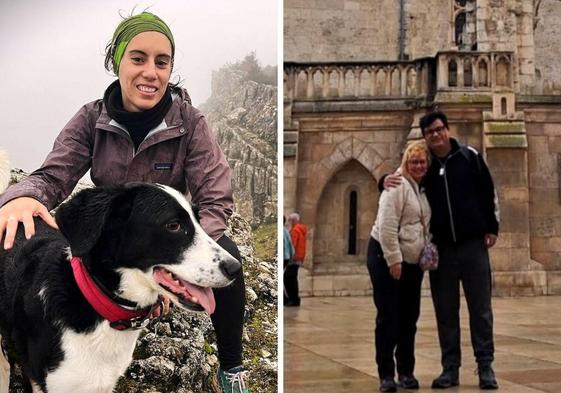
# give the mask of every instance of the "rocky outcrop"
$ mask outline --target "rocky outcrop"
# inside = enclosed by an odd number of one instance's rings
[[[218,366],[216,340],[211,321],[207,314],[188,312],[172,307],[172,311],[159,322],[148,327],[140,336],[134,354],[134,358],[124,377],[120,379],[115,393],[184,393],[219,392],[213,381]],[[231,219],[226,233],[238,245],[243,261],[244,276],[246,287],[246,300],[243,343],[244,347],[244,364],[249,373],[250,391],[255,392],[273,393],[277,391],[277,260],[262,261],[254,257],[254,241],[250,223],[235,212]],[[16,372],[12,379],[10,392],[23,393],[20,373]],[[24,171],[12,170],[12,182],[18,182],[27,176]],[[74,192],[92,185],[86,182],[80,182]]]
[[[254,228],[263,223],[276,222],[277,187],[277,87],[249,80],[246,74],[234,65],[230,65],[213,72],[211,98],[200,108],[206,116],[224,152],[233,171],[233,182],[236,210],[250,221]]]

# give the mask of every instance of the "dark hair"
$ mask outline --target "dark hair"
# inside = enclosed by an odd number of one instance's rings
[[[104,65],[105,69],[109,72],[113,72],[113,58],[115,50],[116,49],[112,41],[109,41],[105,49],[105,58]]]
[[[443,112],[439,111],[435,111],[427,114],[421,118],[419,122],[419,126],[424,137],[425,131],[425,129],[433,123],[437,119],[442,121],[443,125],[447,128],[448,128],[448,123],[446,115]]]

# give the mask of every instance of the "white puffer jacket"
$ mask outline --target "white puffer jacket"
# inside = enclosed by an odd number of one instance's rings
[[[383,191],[380,198],[376,221],[370,235],[380,243],[385,258],[389,266],[403,262],[414,264],[418,263],[421,251],[425,244],[430,238],[430,229],[429,225],[431,212],[424,190],[420,190],[418,184],[412,179],[404,176],[399,186]],[[423,216],[427,232],[427,240],[423,235],[423,227],[421,223],[421,216]]]

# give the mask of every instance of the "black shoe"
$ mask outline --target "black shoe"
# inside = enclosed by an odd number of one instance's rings
[[[398,385],[403,388],[406,389],[419,389],[419,383],[417,379],[415,378],[413,374],[408,374],[406,375],[399,375],[398,380]]]
[[[459,373],[457,368],[450,368],[444,370],[437,378],[433,380],[431,388],[435,389],[444,389],[459,385]]]
[[[490,365],[483,365],[478,367],[479,383],[479,388],[485,390],[491,390],[498,389],[498,386],[493,369]]]
[[[289,301],[284,304],[285,307],[299,307],[300,305],[300,300],[296,301]]]
[[[396,392],[397,390],[397,386],[394,380],[389,378],[385,379],[382,379],[381,381],[379,390],[382,392]]]

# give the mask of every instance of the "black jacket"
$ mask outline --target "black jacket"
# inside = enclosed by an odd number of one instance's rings
[[[422,183],[432,210],[431,227],[434,242],[440,245],[460,242],[471,239],[480,238],[489,233],[497,235],[499,230],[498,213],[498,203],[492,178],[488,168],[481,155],[473,148],[458,143],[454,138],[450,138],[452,149],[450,153],[446,158],[442,159],[432,155],[432,162]]]

